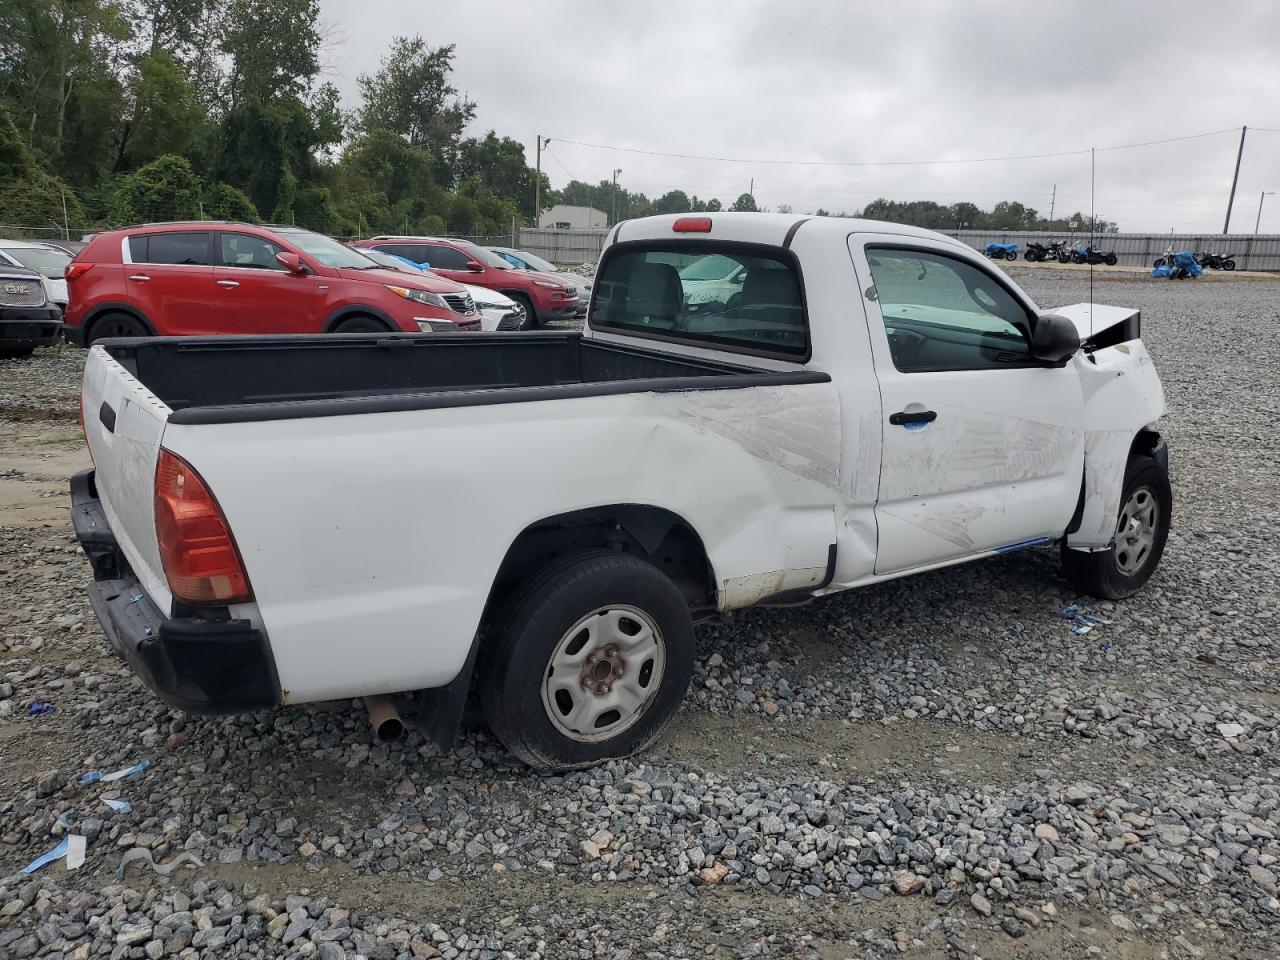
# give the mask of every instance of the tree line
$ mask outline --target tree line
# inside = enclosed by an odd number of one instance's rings
[[[376,72],[358,77],[359,105],[344,111],[336,87],[322,80],[322,63],[329,43],[316,0],[5,0],[0,5],[0,223],[44,228],[67,225],[77,229],[173,219],[223,219],[293,223],[340,237],[381,233],[493,235],[509,232],[513,222],[534,223],[535,170],[528,165],[523,144],[491,130],[481,136],[469,133],[477,105],[452,84],[454,45],[433,47],[420,37],[394,37]],[[1019,203],[1002,203],[989,213],[973,205],[877,200],[857,214],[936,228],[1068,229],[1071,218],[1050,224]],[[606,179],[594,184],[575,180],[557,192],[541,174],[543,207],[558,203],[592,206],[623,219],[655,213],[719,212],[722,202],[673,189],[654,199]],[[757,210],[755,198],[743,192],[726,209]]]

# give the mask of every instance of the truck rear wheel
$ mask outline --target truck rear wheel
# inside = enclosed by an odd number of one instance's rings
[[[1137,455],[1130,459],[1126,472],[1115,541],[1110,549],[1097,552],[1086,552],[1069,549],[1064,541],[1062,547],[1062,562],[1064,575],[1080,591],[1105,599],[1121,599],[1136,593],[1148,580],[1160,561],[1170,529],[1172,498],[1168,477],[1164,468],[1151,456]]]
[[[694,661],[692,621],[685,599],[671,580],[653,565],[628,554],[600,551],[577,554],[552,564],[522,586],[507,605],[482,655],[479,676],[480,697],[490,728],[511,752],[540,773],[570,770],[634,754],[653,742],[675,715],[687,689]]]

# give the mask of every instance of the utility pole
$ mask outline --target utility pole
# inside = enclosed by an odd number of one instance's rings
[[[612,223],[616,225],[618,216],[617,209],[617,179],[622,170],[620,168],[612,170],[612,179],[613,183],[612,190]]]
[[[1255,222],[1255,228],[1253,236],[1250,241],[1246,264],[1251,267],[1253,249],[1256,244],[1257,236],[1259,231],[1261,215],[1265,198],[1268,195],[1274,195],[1276,191],[1262,191],[1260,197],[1257,216]]]
[[[540,160],[542,147],[550,144],[551,138],[543,138],[540,134],[536,136],[536,171],[535,182],[534,227],[539,227],[541,210],[540,201],[541,171],[541,164]]]
[[[1224,236],[1228,234],[1230,220],[1234,198],[1237,186],[1245,140],[1247,129],[1247,125],[1242,127],[1241,135],[1233,177],[1224,224],[1223,231]]]
[[[1051,205],[1049,219],[1050,227],[1054,218],[1054,212],[1056,204],[1056,182],[1053,186],[1051,197]]]

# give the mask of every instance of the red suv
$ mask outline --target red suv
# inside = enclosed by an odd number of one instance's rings
[[[145,225],[97,234],[66,268],[70,299],[65,317],[67,339],[82,346],[106,336],[329,333],[400,331],[415,333],[480,330],[480,316],[465,288],[444,278],[385,270],[363,255],[331,238],[295,227],[200,221]]]
[[[575,286],[534,271],[516,269],[505,259],[475,244],[463,240],[420,237],[398,237],[381,236],[358,242],[355,246],[375,249],[411,260],[446,278],[495,290],[521,303],[534,327],[552,319],[571,319],[577,314],[578,298]]]

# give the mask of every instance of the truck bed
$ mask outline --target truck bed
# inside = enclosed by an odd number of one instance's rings
[[[101,341],[108,354],[173,411],[168,421],[175,424],[230,423],[530,401],[624,393],[739,388],[829,381],[829,375],[815,371],[775,371],[694,358],[586,338],[574,331],[439,335],[365,334],[310,336],[121,339]]]

